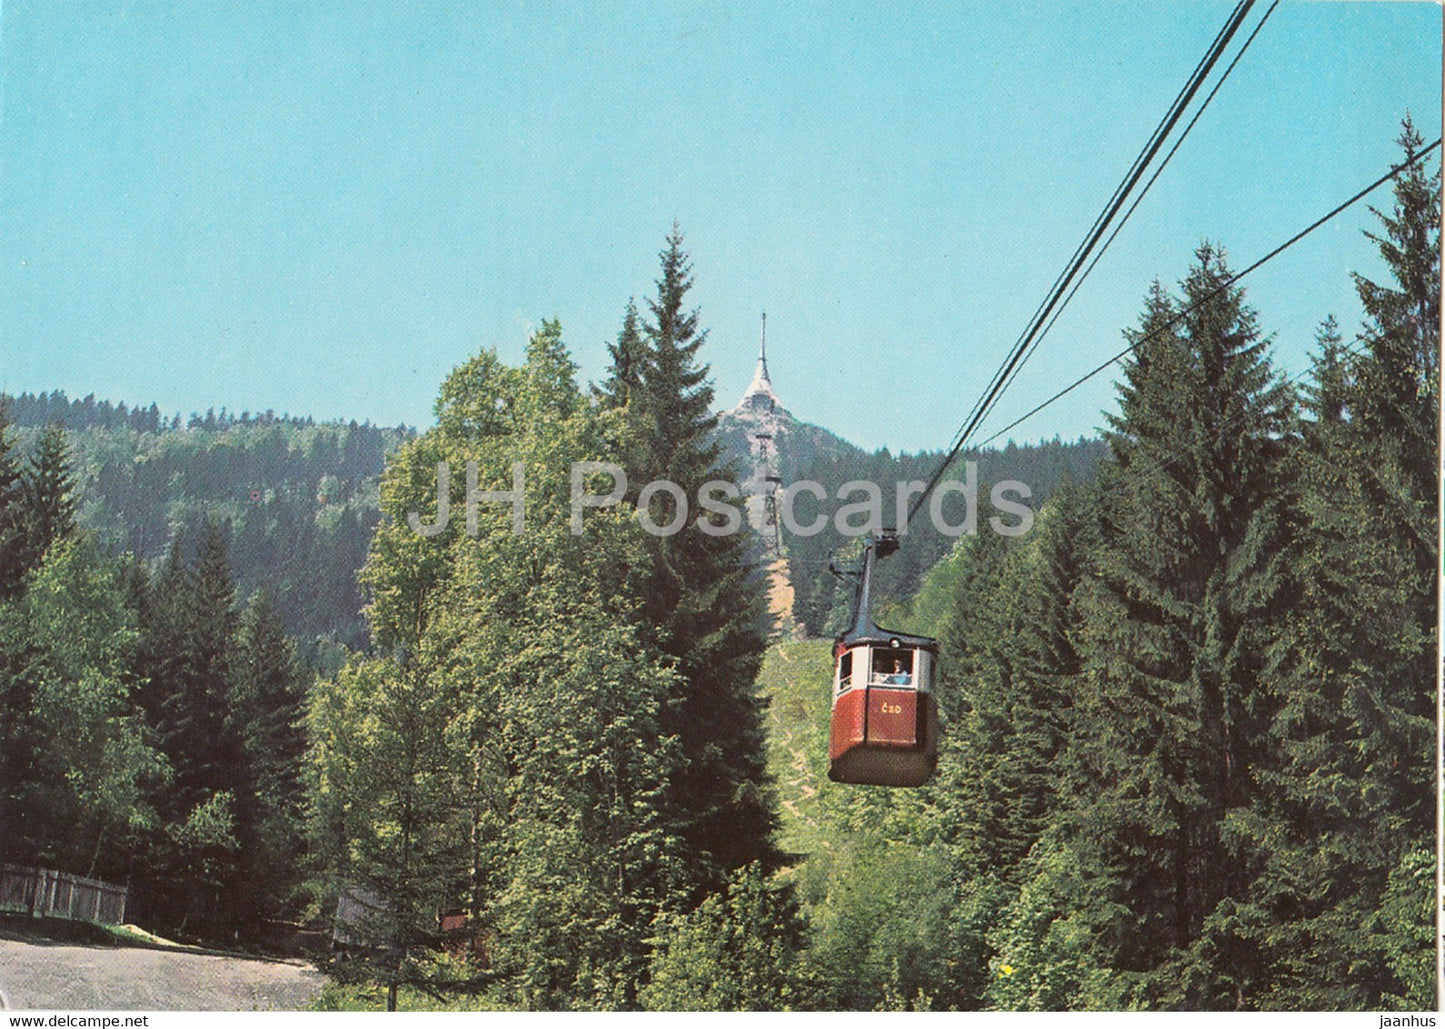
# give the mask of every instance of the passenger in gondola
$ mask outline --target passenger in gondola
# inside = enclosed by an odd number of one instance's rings
[[[893,668],[891,672],[884,681],[888,684],[899,685],[911,685],[911,675],[908,670],[904,669],[901,659],[895,658],[893,662]]]

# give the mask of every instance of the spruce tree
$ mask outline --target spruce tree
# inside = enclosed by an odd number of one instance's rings
[[[1257,857],[1228,826],[1256,801],[1258,773],[1273,760],[1267,733],[1275,702],[1264,673],[1272,609],[1290,603],[1284,501],[1288,479],[1283,454],[1294,425],[1292,394],[1272,370],[1254,315],[1237,287],[1224,288],[1230,274],[1220,250],[1204,244],[1176,302],[1156,285],[1149,295],[1108,439],[1114,458],[1101,475],[1102,520],[1091,572],[1079,590],[1081,667],[1066,795],[1083,801],[1065,817],[1081,841],[1096,844],[1104,864],[1119,869],[1118,898],[1131,912],[1128,930],[1102,942],[1121,967],[1148,973],[1148,1003],[1176,1007],[1233,1007],[1246,1002],[1259,985],[1244,921]]]
[[[1366,316],[1355,347],[1346,351],[1332,320],[1322,330],[1303,443],[1298,451],[1300,544],[1295,555],[1304,596],[1280,636],[1279,682],[1286,701],[1273,729],[1285,761],[1270,782],[1274,799],[1258,832],[1283,841],[1260,884],[1260,899],[1272,914],[1262,938],[1277,981],[1268,1004],[1343,1009],[1434,1006],[1433,976],[1420,977],[1418,956],[1434,950],[1431,918],[1388,921],[1382,910],[1424,911],[1406,899],[1411,888],[1423,902],[1433,885],[1405,874],[1421,841],[1434,832],[1433,747],[1435,660],[1436,483],[1439,328],[1439,173],[1416,164],[1396,178],[1393,209],[1377,213],[1383,230],[1372,235],[1393,281],[1378,283],[1357,274],[1355,282]],[[1422,140],[1407,120],[1399,142],[1408,156],[1418,151]]]
[[[74,489],[64,431],[56,422],[48,425],[41,433],[27,462],[21,470],[13,453],[7,413],[0,408],[0,635],[4,636],[0,669],[0,835],[5,835],[4,852],[13,859],[37,859],[53,841],[44,823],[49,816],[44,792],[54,785],[45,770],[46,728],[35,707],[47,675],[35,667],[45,656],[37,650],[21,604],[27,575],[37,573],[53,543],[74,533]]]
[[[24,654],[27,645],[19,607],[6,603],[22,591],[25,572],[20,531],[21,479],[12,436],[8,400],[0,400],[0,635],[4,635],[0,653],[0,855],[13,862],[32,856],[22,841],[26,834],[21,824],[26,791],[33,780],[39,746],[38,728],[33,725],[33,684],[22,672],[27,663]]]
[[[239,738],[254,794],[253,838],[241,856],[243,874],[237,890],[253,924],[286,914],[292,890],[298,885],[303,845],[303,764],[307,745],[304,724],[305,680],[290,639],[286,636],[270,596],[263,591],[254,595],[240,616],[234,647],[231,717]]]
[[[24,555],[24,538],[22,534],[22,485],[20,468],[14,448],[8,398],[0,398],[0,600],[13,597],[20,591],[25,572]]]
[[[629,299],[625,310],[623,323],[615,343],[607,344],[611,363],[608,378],[594,392],[608,407],[626,407],[641,387],[641,379],[646,363],[647,354],[639,323],[639,313],[634,300]]]
[[[45,727],[34,709],[38,683],[31,670],[40,655],[28,627],[22,598],[0,601],[0,860],[12,863],[35,862],[44,844],[44,831],[37,816],[37,787],[42,781],[41,768],[46,746]]]
[[[139,677],[138,699],[150,725],[164,746],[170,732],[173,704],[168,704],[169,695],[178,688],[184,654],[182,631],[182,614],[189,599],[189,571],[184,556],[182,538],[178,533],[170,542],[160,568],[151,577],[137,564],[128,581],[129,600],[137,614],[140,637],[137,660]]]
[[[177,789],[190,800],[238,786],[236,775],[243,766],[238,728],[232,716],[233,660],[237,621],[235,590],[224,533],[218,525],[208,520],[203,526],[194,571],[188,578],[183,611],[182,637],[183,657],[176,693],[171,697],[172,734],[168,742],[177,765]]]
[[[183,539],[174,540],[162,569],[149,588],[140,623],[142,635],[139,662],[144,681],[138,698],[175,773],[160,809],[168,823],[154,856],[153,875],[138,885],[137,900],[161,922],[213,933],[236,931],[251,915],[237,899],[238,861],[255,852],[258,818],[255,777],[245,751],[243,717],[236,704],[235,677],[237,615],[234,584],[224,532],[216,523],[203,523],[194,564],[185,561]]]
[[[766,644],[761,587],[747,559],[747,542],[741,534],[709,535],[694,527],[691,514],[683,530],[652,542],[643,615],[657,646],[674,661],[682,689],[676,703],[665,712],[664,730],[679,737],[687,765],[671,786],[667,803],[673,819],[715,888],[726,882],[726,873],[757,861],[770,868],[780,859],[771,837],[776,824],[765,766],[763,704],[752,691]],[[693,272],[675,225],[660,256],[661,274],[643,329],[645,357],[634,393],[636,409],[628,411],[641,445],[628,452],[627,472],[633,487],[661,478],[678,485],[687,498],[696,498],[703,483],[728,477],[712,435],[717,420],[710,412],[713,394],[698,354],[705,340],[697,312],[686,305]],[[653,524],[666,525],[674,513],[653,498]],[[632,373],[615,362],[611,378],[619,382]]]
[[[1060,809],[1070,803],[1064,771],[1080,660],[1073,642],[1079,618],[1072,598],[1085,572],[1092,534],[1094,493],[1068,486],[1046,504],[1027,538],[1013,542],[988,530],[961,543],[949,559],[964,565],[951,588],[953,608],[940,634],[939,674],[934,686],[945,714],[939,773],[927,792],[932,798],[928,825],[947,846],[952,892],[948,935],[937,990],[968,1009],[988,1003],[988,986],[998,975],[986,964],[991,948],[1015,949],[1020,941],[1012,933],[991,941],[1008,908],[1034,902],[1018,899],[1023,886],[1056,866],[1032,855],[1049,851],[1055,843],[1044,839]],[[1036,995],[1035,977],[1048,973],[1055,982],[1067,978],[1030,965],[1025,993]],[[1107,876],[1098,876],[1096,891],[1107,893]]]
[[[699,330],[699,312],[686,310],[686,296],[693,284],[690,258],[682,249],[683,237],[675,224],[660,258],[662,276],[656,283],[657,295],[647,301],[652,320],[645,323],[646,355],[640,374],[642,410],[646,423],[648,449],[637,472],[643,479],[669,478],[684,485],[673,473],[692,474],[711,470],[717,461],[718,449],[708,438],[717,421],[709,412],[714,395],[707,379],[708,367],[697,360],[699,352],[706,339],[706,332]],[[620,377],[621,370],[614,366],[614,376]]]
[[[1019,865],[1062,803],[1060,763],[1070,728],[1071,699],[1081,662],[1073,644],[1079,618],[1071,601],[1084,572],[1092,494],[1070,487],[1049,501],[1027,539],[1012,545],[990,531],[970,540],[966,553],[970,566],[958,585],[954,612],[941,640],[939,696],[959,695],[949,714],[939,793],[939,815],[958,856],[963,877],[988,875],[1015,882]]]
[[[37,568],[54,540],[70,535],[75,526],[75,486],[65,432],[60,423],[50,423],[41,431],[21,479],[18,519],[21,542],[21,565],[27,572]]]

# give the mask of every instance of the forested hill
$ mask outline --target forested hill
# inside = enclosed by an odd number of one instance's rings
[[[843,461],[859,461],[867,458],[867,452],[826,428],[795,419],[785,411],[769,419],[767,428],[774,433],[773,442],[779,458],[778,466],[785,481],[793,481],[820,460]],[[754,459],[751,453],[753,432],[759,427],[757,419],[740,417],[734,411],[719,414],[715,437],[725,458],[744,476],[750,469]]]
[[[55,422],[65,427],[77,493],[79,523],[114,553],[131,552],[145,562],[158,565],[174,538],[193,549],[205,520],[215,521],[225,535],[240,596],[250,596],[263,587],[271,596],[288,633],[300,641],[303,654],[323,660],[339,646],[358,648],[366,642],[357,577],[379,514],[377,486],[386,455],[414,433],[406,427],[378,427],[368,422],[326,423],[267,412],[164,416],[155,405],[130,407],[91,396],[78,400],[53,392],[6,397],[20,450],[26,452],[41,427]]]
[[[271,595],[283,624],[307,657],[330,665],[341,647],[361,650],[367,641],[357,577],[378,519],[378,482],[387,455],[416,433],[407,427],[380,427],[367,422],[322,422],[270,412],[162,414],[156,404],[131,406],[89,396],[75,400],[57,391],[6,397],[22,452],[42,426],[56,422],[66,428],[77,486],[79,521],[109,549],[158,565],[175,538],[193,548],[206,519],[221,526],[242,598],[263,588]],[[887,449],[869,454],[823,427],[793,421],[777,441],[783,481],[815,480],[832,494],[844,481],[863,478],[881,485],[891,511],[894,484],[928,476],[940,454],[892,455]],[[1065,479],[1088,480],[1105,449],[1099,440],[1055,441],[963,456],[979,463],[985,503],[990,483],[1011,478],[1029,484],[1037,506]],[[798,597],[796,617],[812,635],[832,629],[828,619],[847,605],[826,570],[828,552],[849,542],[831,530],[813,537],[788,536],[790,566]],[[924,528],[883,571],[882,587],[892,596],[910,595],[926,571],[947,551],[953,539]],[[747,472],[747,437],[725,414],[717,427],[717,440],[740,473]],[[800,519],[817,516],[806,496],[797,504]],[[838,505],[831,502],[822,508],[830,517]]]
[[[817,450],[806,464],[790,462],[784,454],[784,482],[815,481],[829,498],[821,503],[801,495],[796,506],[798,524],[805,527],[820,517],[828,518],[828,528],[808,536],[784,531],[790,574],[795,592],[794,614],[808,636],[830,635],[841,630],[851,608],[852,590],[826,570],[832,557],[847,568],[860,553],[861,537],[846,537],[837,531],[838,513],[866,496],[863,492],[847,492],[844,485],[860,481],[875,484],[881,493],[884,527],[898,526],[900,484],[926,482],[944,459],[941,451],[894,455],[885,449],[869,454]],[[1027,490],[1010,496],[1035,512],[1066,483],[1082,484],[1092,480],[1109,449],[1102,440],[1085,438],[1067,442],[1057,439],[1036,444],[964,452],[951,464],[942,481],[962,485],[973,476],[973,531],[963,532],[964,538],[992,531],[989,521],[997,515],[990,496],[994,485],[1013,482]],[[940,487],[936,519],[932,499],[914,516],[896,554],[878,566],[877,581],[881,596],[897,600],[914,595],[927,572],[953,549],[958,527],[966,525],[968,500],[956,487]],[[860,517],[847,519],[856,532]],[[1020,524],[1011,515],[1008,524]]]

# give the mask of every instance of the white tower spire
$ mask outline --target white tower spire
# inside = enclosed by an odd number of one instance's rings
[[[761,317],[760,367],[763,380],[768,380],[766,361],[766,312],[762,312]]]
[[[752,380],[738,405],[739,409],[760,409],[771,411],[777,406],[778,401],[770,380],[766,360],[766,316],[765,311],[762,316],[762,334],[759,361]]]

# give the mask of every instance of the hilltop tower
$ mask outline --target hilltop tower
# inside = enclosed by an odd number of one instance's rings
[[[762,329],[759,360],[752,380],[734,412],[740,413],[744,411],[763,414],[774,414],[780,406],[769,377],[766,358],[766,313],[762,314]]]
[[[749,515],[754,527],[763,538],[770,558],[780,556],[782,548],[777,495],[782,485],[777,464],[775,424],[780,407],[769,377],[766,358],[766,313],[762,317],[762,327],[759,360],[753,379],[733,413],[742,416],[752,415],[748,437],[753,466],[747,490]]]
[[[753,378],[736,407],[727,414],[730,422],[745,433],[750,461],[749,478],[742,488],[748,519],[759,535],[764,549],[763,562],[767,569],[769,602],[779,632],[789,636],[795,629],[792,617],[793,590],[790,582],[781,531],[779,495],[782,488],[779,463],[779,447],[795,419],[782,406],[771,382],[766,358],[766,314],[763,314],[758,362]]]

